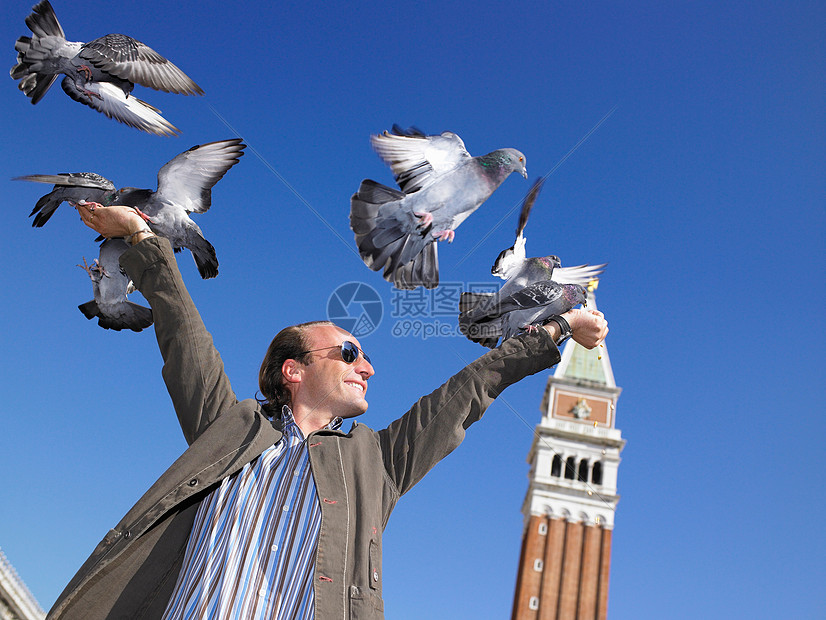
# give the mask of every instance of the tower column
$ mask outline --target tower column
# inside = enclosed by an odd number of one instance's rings
[[[584,534],[583,553],[577,618],[590,620],[596,617],[598,583],[600,575],[600,566],[601,536],[599,528],[592,525],[585,525]]]
[[[564,560],[563,565],[558,620],[575,620],[576,616],[581,560],[583,525],[579,523],[567,522],[564,550]]]
[[[542,596],[540,609],[539,620],[556,620],[561,582],[563,554],[565,539],[566,520],[557,518],[550,520],[542,584]]]
[[[607,618],[608,594],[608,587],[610,568],[610,563],[612,536],[612,530],[603,529],[601,536],[600,565],[597,604],[597,618]]]

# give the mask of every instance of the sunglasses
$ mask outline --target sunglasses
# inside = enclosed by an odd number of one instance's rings
[[[361,354],[366,361],[372,364],[370,357],[365,352],[360,349],[352,342],[348,341],[343,341],[340,346],[340,352],[342,359],[345,363],[351,364],[355,362]],[[339,345],[301,352],[296,356],[300,356],[309,353],[326,350],[337,348]]]

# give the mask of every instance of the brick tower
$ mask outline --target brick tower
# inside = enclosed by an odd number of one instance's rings
[[[615,510],[619,499],[617,492],[617,474],[621,451],[625,443],[615,425],[616,402],[621,391],[615,383],[607,350],[604,345],[590,351],[570,340],[563,347],[561,360],[548,380],[541,407],[542,415],[527,459],[530,464],[529,485],[522,510],[525,520],[521,554],[511,620],[606,620],[611,544]],[[596,307],[592,292],[587,303],[589,310]]]

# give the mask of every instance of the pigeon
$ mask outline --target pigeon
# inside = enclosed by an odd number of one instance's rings
[[[211,205],[211,189],[241,157],[246,145],[236,138],[195,146],[178,155],[161,168],[158,174],[158,191],[128,187],[115,190],[111,181],[93,173],[74,173],[59,175],[28,175],[16,179],[56,184],[53,191],[40,199],[31,215],[37,214],[33,226],[43,226],[63,199],[77,205],[81,200],[101,206],[123,205],[135,208],[147,222],[153,232],[168,239],[176,252],[186,247],[191,250],[201,277],[207,279],[218,275],[218,261],[214,247],[206,240],[197,224],[189,217],[190,213],[205,213]],[[100,192],[97,196],[103,200],[95,200],[95,192]]]
[[[116,188],[112,181],[102,176],[92,172],[83,172],[79,173],[63,173],[56,175],[32,175],[16,177],[12,180],[20,180],[54,184],[53,190],[39,199],[29,217],[34,216],[32,227],[42,227],[49,219],[62,202],[78,203],[83,200],[108,206],[114,198]]]
[[[504,295],[501,288],[498,293],[475,293],[463,292],[460,299],[459,329],[471,340],[489,348],[495,348],[500,338],[504,341],[523,331],[532,331],[552,316],[563,314],[577,305],[586,303],[586,287],[576,284],[561,284],[548,279],[514,291],[508,295]]]
[[[530,212],[543,185],[545,178],[539,178],[533,185],[523,201],[516,233],[516,240],[514,245],[500,253],[491,269],[491,274],[509,282],[509,289],[514,290],[546,276],[561,284],[578,284],[586,286],[604,271],[605,264],[591,266],[587,264],[570,267],[561,267],[558,257],[552,255],[546,257],[526,258],[526,239],[523,234]]]
[[[11,78],[20,80],[19,87],[35,104],[39,102],[60,74],[65,74],[60,86],[69,97],[131,127],[160,136],[177,136],[181,132],[161,116],[160,110],[130,94],[136,84],[166,92],[187,95],[203,95],[203,90],[177,67],[152,49],[139,41],[123,34],[109,34],[87,43],[68,41],[51,5],[47,0],[41,0],[25,20],[32,33],[32,37],[22,36],[16,41],[17,63],[10,71]]]
[[[502,251],[490,271],[506,281],[497,293],[462,293],[459,306],[459,321],[460,331],[473,341],[494,349],[499,339],[503,341],[525,330],[531,331],[546,321],[551,316],[563,314],[577,305],[586,303],[586,285],[602,272],[604,265],[582,265],[572,268],[562,268],[558,257],[554,255],[526,259],[525,251],[526,239],[523,234],[532,207],[541,189],[544,179],[540,179],[534,183],[523,202],[516,233],[516,241],[512,247]]]
[[[518,172],[527,179],[525,156],[516,149],[508,148],[497,150],[483,156],[471,157],[459,135],[448,131],[438,135],[426,135],[418,129],[403,130],[394,124],[391,132],[371,136],[372,146],[394,174],[400,190],[387,187],[369,179],[364,180],[351,199],[350,223],[362,260],[374,272],[384,268],[383,277],[399,289],[434,288],[439,284],[437,241],[453,241],[456,228],[487,199],[512,172]]]
[[[102,328],[116,330],[128,329],[139,332],[153,323],[152,309],[127,301],[127,293],[131,292],[129,279],[122,271],[119,264],[119,258],[130,246],[122,238],[107,239],[101,244],[99,257],[91,266],[87,264],[85,258],[81,267],[87,272],[93,284],[94,299],[77,306],[87,319],[98,318],[98,323]]]

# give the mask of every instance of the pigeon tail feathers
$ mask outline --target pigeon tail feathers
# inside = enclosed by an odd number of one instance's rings
[[[427,231],[408,232],[403,229],[403,223],[394,217],[393,210],[398,208],[394,203],[403,199],[406,194],[368,179],[363,181],[359,189],[351,198],[350,222],[362,260],[374,271],[384,268],[383,277],[400,289],[411,289],[421,286],[432,289],[438,285],[438,255],[435,244],[427,238]]]
[[[43,0],[34,6],[30,15],[26,17],[25,22],[34,35],[39,37],[54,36],[65,38],[65,34],[50,3],[46,0]]]
[[[195,235],[190,241],[188,245],[191,251],[199,272],[203,279],[208,279],[218,276],[218,262],[216,252],[212,244],[200,235]]]
[[[109,316],[103,313],[95,300],[91,300],[78,306],[79,309],[84,315],[88,319],[98,318],[98,325],[105,329],[110,329],[114,331],[120,331],[124,329],[129,329],[135,332],[139,332],[153,324],[153,317],[151,309],[128,301],[124,302],[122,310],[127,310],[130,315],[118,316]]]

